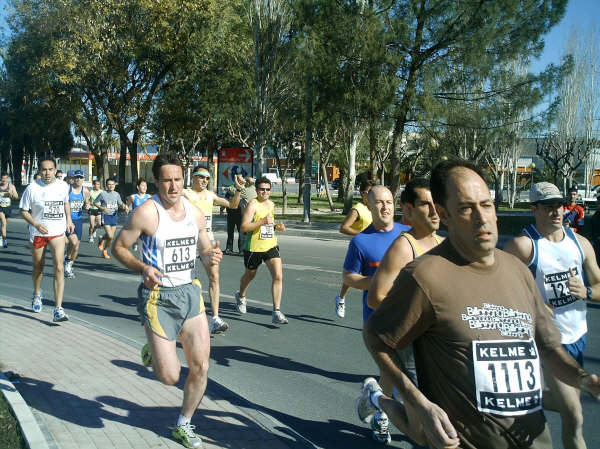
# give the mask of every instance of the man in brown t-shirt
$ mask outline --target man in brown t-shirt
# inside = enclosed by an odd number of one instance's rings
[[[374,380],[365,383],[359,407],[384,410],[399,429],[421,444],[427,443],[431,448],[551,448],[552,444],[541,405],[542,380],[540,374],[540,356],[546,366],[565,382],[589,392],[596,397],[600,397],[600,380],[579,367],[561,346],[559,334],[528,270],[514,257],[496,249],[497,229],[495,210],[486,183],[475,167],[467,161],[444,161],[433,170],[431,181],[431,189],[438,213],[448,229],[448,240],[408,265],[401,273],[389,294],[365,325],[363,332],[367,347],[382,371],[393,380],[404,401],[404,405],[384,395]],[[419,383],[418,389],[399,368],[395,350],[413,343]]]

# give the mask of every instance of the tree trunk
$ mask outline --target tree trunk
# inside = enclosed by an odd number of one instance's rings
[[[118,172],[118,185],[116,189],[123,197],[125,194],[126,165],[127,160],[128,144],[128,138],[125,131],[119,131],[120,139],[120,152]],[[109,174],[110,177],[112,174]]]
[[[376,157],[377,143],[377,138],[375,125],[374,120],[371,120],[369,124],[369,147],[370,159],[369,178],[374,184],[377,180],[377,161]]]
[[[346,214],[352,209],[354,193],[354,186],[356,178],[356,152],[362,136],[363,131],[357,123],[355,123],[352,132],[349,150],[348,185],[347,191],[345,192],[344,207],[343,213]]]
[[[306,91],[306,124],[305,128],[306,132],[305,141],[305,175],[304,190],[303,194],[304,198],[303,223],[310,223],[311,190],[312,166],[312,140],[313,134],[312,111],[312,89],[310,75],[307,80]]]
[[[134,187],[138,177],[139,176],[138,171],[137,163],[138,157],[138,144],[140,136],[138,130],[134,130],[132,141],[129,142],[130,165],[131,183],[131,191],[126,192],[127,195],[134,193]]]
[[[322,177],[324,184],[326,194],[329,206],[331,211],[335,210],[333,202],[329,188],[329,186],[327,178],[327,173],[325,164],[321,164],[321,169]]]

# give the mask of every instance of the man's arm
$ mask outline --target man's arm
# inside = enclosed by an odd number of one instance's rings
[[[218,265],[222,258],[222,252],[219,247],[219,242],[217,241],[214,247],[206,231],[206,223],[204,213],[198,208],[194,207],[192,209],[196,216],[196,222],[199,230],[198,237],[198,250],[203,263],[206,265]]]
[[[413,260],[413,253],[411,245],[405,237],[399,236],[390,247],[387,251],[371,281],[368,291],[367,301],[370,308],[375,309],[379,306],[391,289],[395,280],[400,272],[407,264]]]
[[[67,224],[66,227],[66,233],[70,233],[74,232],[75,228],[71,218],[71,209],[68,194],[67,192],[67,196],[64,199],[64,210]]]
[[[350,272],[345,269],[343,271],[343,283],[353,288],[361,290],[369,290],[371,283],[371,277],[362,275],[363,274]]]
[[[253,222],[252,221],[256,208],[256,200],[252,200],[244,212],[243,217],[242,215],[241,231],[246,233],[251,232],[263,225],[268,224],[273,222],[272,217],[268,215],[260,220]]]
[[[340,233],[353,236],[361,232],[350,227],[359,219],[359,213],[354,207],[348,214],[341,225],[339,231]]]
[[[133,203],[133,199],[134,195],[129,195],[127,198],[126,205],[129,207],[131,207]]]
[[[596,301],[600,301],[600,269],[597,264],[594,250],[588,239],[578,234],[575,234],[578,241],[583,251],[584,258],[583,265],[584,271],[592,292],[591,298],[587,298],[587,289],[581,280],[572,273],[567,282],[567,286],[571,294],[582,299],[590,299]]]
[[[19,198],[18,194],[14,185],[10,183],[8,191],[10,197],[15,200]]]
[[[509,241],[505,244],[503,250],[515,256],[519,259],[526,265],[528,265],[531,259],[533,250],[533,244],[530,238],[524,235],[520,235]]]
[[[588,393],[593,396],[596,400],[600,400],[600,380],[597,375],[589,373],[579,366],[577,362],[567,352],[562,345],[555,346],[555,348],[541,352],[541,356],[544,364],[558,379],[565,383]]]
[[[235,192],[233,197],[230,201],[225,198],[221,197],[215,195],[214,199],[214,203],[220,206],[232,209],[236,209],[239,205],[241,197],[241,193],[244,188],[245,182],[244,184],[243,177],[241,181],[236,174],[234,181],[235,185]]]
[[[161,279],[163,274],[154,267],[147,265],[131,253],[129,249],[137,240],[142,234],[151,235],[155,233],[158,226],[158,213],[152,202],[146,202],[136,209],[125,225],[118,234],[112,246],[112,253],[118,261],[132,271],[143,275],[144,284],[147,288],[152,289],[157,285],[162,285]]]

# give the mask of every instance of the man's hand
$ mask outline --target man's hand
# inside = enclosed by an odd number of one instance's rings
[[[593,374],[587,374],[580,378],[580,389],[587,392],[597,400],[600,400],[600,379],[597,375]]]
[[[143,280],[144,284],[148,289],[152,290],[158,285],[162,285],[162,280],[163,274],[155,268],[147,264],[143,271]]]
[[[125,214],[129,214],[129,208],[125,203],[123,209],[125,213]]]
[[[274,222],[274,221],[273,217],[269,214],[263,218],[263,224],[273,224]]]
[[[68,222],[66,228],[66,232],[69,234],[73,233],[75,230],[75,226],[72,222]]]
[[[214,245],[211,249],[206,255],[206,262],[210,265],[218,265],[220,262],[222,258],[223,254],[219,246],[220,245],[219,241],[216,241]]]
[[[285,230],[285,226],[283,222],[281,222],[275,225],[275,229],[278,231],[284,232]]]
[[[42,224],[39,223],[35,225],[34,224],[34,228],[43,235],[48,234],[48,229]]]
[[[234,182],[237,190],[240,190],[244,188],[245,186],[245,182],[244,178],[240,175],[238,175],[236,174],[234,178]]]
[[[575,273],[573,271],[571,267],[569,270],[569,277],[567,281],[567,286],[570,294],[576,297],[584,299],[587,297],[587,290],[580,278],[576,277]]]
[[[417,430],[415,435],[408,435],[421,445],[423,435],[429,445],[432,449],[448,449],[457,448],[460,443],[457,433],[450,421],[445,411],[432,402],[424,398],[425,403],[420,403],[416,406],[411,405],[408,401],[405,404],[408,421],[410,423],[420,423],[422,429]]]

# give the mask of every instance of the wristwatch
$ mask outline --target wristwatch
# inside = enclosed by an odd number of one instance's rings
[[[589,287],[586,287],[587,294],[586,297],[587,300],[591,300],[592,298],[592,291],[591,287],[587,286]]]

